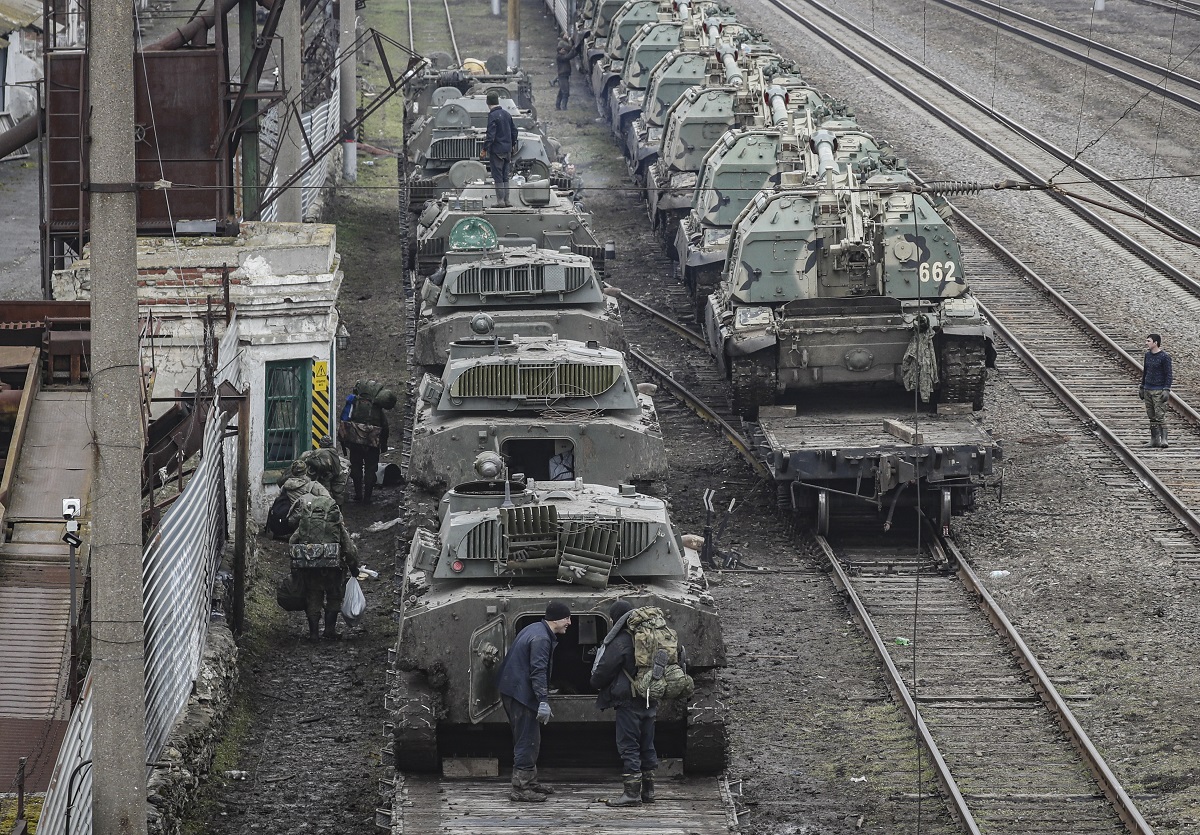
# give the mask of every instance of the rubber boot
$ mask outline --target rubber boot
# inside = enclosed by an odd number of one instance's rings
[[[315,642],[320,640],[320,615],[308,617],[309,632],[308,637],[309,640]]]
[[[1169,448],[1168,437],[1168,428],[1164,423],[1159,429],[1159,448]]]
[[[556,793],[553,787],[540,783],[537,777],[536,767],[531,773],[531,777],[528,782],[527,786],[529,790],[542,795],[550,795]]]
[[[326,612],[325,613],[325,619],[324,638],[328,640],[341,640],[343,636],[336,631],[338,611]]]
[[[364,489],[363,502],[365,504],[371,503],[374,486],[373,481],[368,481]]]
[[[514,768],[512,778],[512,790],[509,796],[511,802],[526,802],[530,803],[545,802],[547,796],[531,789],[531,782],[536,781],[536,771],[527,771]]]
[[[361,483],[356,480],[353,485],[354,501],[358,503],[361,503],[363,499],[363,489]]]
[[[1153,448],[1156,448],[1160,446],[1160,431],[1158,427],[1152,425],[1150,428],[1150,435],[1151,439],[1148,445]]]
[[[640,806],[642,802],[642,775],[638,773],[623,775],[623,794],[616,798],[606,800],[607,806],[614,807]]]
[[[653,803],[656,799],[654,771],[642,771],[641,800],[645,803]]]

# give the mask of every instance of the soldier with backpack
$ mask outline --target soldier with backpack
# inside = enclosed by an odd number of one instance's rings
[[[613,625],[598,651],[592,668],[591,685],[598,689],[597,707],[602,710],[613,707],[616,715],[616,742],[623,766],[623,794],[606,801],[610,807],[635,806],[656,801],[654,771],[659,764],[654,742],[657,705],[660,700],[691,695],[694,684],[683,668],[683,652],[676,633],[667,624],[661,609],[654,607],[634,608],[628,601],[618,600],[609,607],[609,617]]]
[[[370,502],[376,478],[380,453],[387,446],[388,424],[384,411],[395,407],[397,399],[394,393],[375,380],[358,380],[353,391],[353,400],[348,403],[349,419],[339,423],[339,439],[347,450],[350,460],[350,478],[353,484],[355,502]]]
[[[321,496],[329,496],[328,490],[320,483],[311,477],[308,467],[302,458],[293,462],[277,483],[281,489],[268,512],[267,525],[275,540],[287,540],[299,524],[301,499],[308,495]]]
[[[347,571],[357,574],[359,568],[357,548],[344,524],[340,508],[327,493],[323,495],[310,494],[300,499],[298,525],[290,540],[291,569],[304,590],[310,641],[320,640],[321,611],[324,607],[324,638],[338,641],[342,636],[336,632],[337,619],[342,603]]]
[[[312,478],[320,482],[339,505],[344,503],[346,496],[346,475],[343,469],[342,458],[333,447],[333,440],[328,434],[320,439],[318,448],[304,452],[299,460],[305,463]]]

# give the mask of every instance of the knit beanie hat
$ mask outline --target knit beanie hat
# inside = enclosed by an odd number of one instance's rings
[[[495,106],[499,104],[499,98],[498,94],[494,91],[487,93],[486,100],[487,106]]]
[[[571,613],[569,607],[566,603],[555,600],[546,605],[545,620],[552,622],[564,619],[570,617]]]
[[[609,607],[608,614],[610,619],[614,624],[624,615],[635,607],[629,602],[625,600],[617,600]]]

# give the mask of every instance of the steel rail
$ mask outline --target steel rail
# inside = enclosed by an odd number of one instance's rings
[[[694,412],[703,419],[716,424],[724,436],[750,465],[760,477],[767,478],[772,477],[764,462],[755,455],[753,446],[744,436],[710,407],[700,398],[672,377],[670,372],[638,349],[631,346],[628,353],[646,368]]]
[[[415,41],[413,19],[413,8],[414,0],[407,0],[407,25],[410,44],[410,49],[415,52]]]
[[[612,285],[605,285],[605,293],[633,306],[643,313],[656,319],[669,330],[699,348],[708,354],[708,344],[704,337],[666,314],[650,306],[646,303],[634,297],[630,296],[620,289]]]
[[[914,699],[865,607],[825,537],[814,535],[832,569],[834,584],[850,603],[853,617],[867,636],[877,657],[886,669],[888,687],[908,717],[935,766],[936,777],[949,801],[951,812],[969,835],[980,835],[980,830],[945,760],[924,721]]]
[[[1179,93],[1162,88],[1159,84],[1087,54],[1083,54],[1027,30],[988,15],[982,11],[965,6],[954,0],[935,0],[937,3],[1053,50],[1139,86],[1149,89],[1180,104],[1193,109],[1200,108],[1200,101]],[[1086,46],[1088,50],[1104,54],[1191,89],[1200,90],[1200,80],[1177,72],[1171,69],[1008,8],[999,7],[993,0],[965,0],[999,12],[1024,24],[1042,29],[1058,37]]]
[[[449,0],[443,0],[443,4],[445,11],[448,24],[449,35],[453,50],[456,64],[456,67],[462,67],[462,62],[456,38],[452,16],[449,4]]]
[[[951,538],[940,537],[941,544],[957,562],[959,579],[978,597],[981,608],[1001,636],[1016,652],[1018,662],[1025,668],[1047,708],[1055,717],[1072,744],[1086,763],[1093,776],[1127,828],[1138,835],[1154,835],[1152,830],[1073,714],[1034,655],[1000,607],[984,586]]]
[[[1192,19],[1200,19],[1200,4],[1195,3],[1188,0],[1171,0],[1167,3],[1160,0],[1131,0],[1135,3],[1168,12],[1181,14]]]
[[[1012,168],[1041,189],[1047,189],[1051,195],[1109,236],[1128,248],[1151,265],[1194,294],[1200,297],[1200,281],[1155,253],[1079,201],[1059,191],[1047,180],[960,122],[953,116],[857,52],[852,44],[845,43],[819,27],[784,0],[766,1],[873,73],[878,78],[925,108],[952,129]],[[808,4],[944,88],[1042,150],[1074,168],[1082,175],[1180,234],[1200,241],[1200,232],[1117,183],[1108,180],[1103,173],[1082,162],[1013,120],[994,110],[964,90],[933,72],[816,0],[803,0]]]

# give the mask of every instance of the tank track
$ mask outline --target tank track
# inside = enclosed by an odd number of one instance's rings
[[[751,419],[756,418],[758,407],[774,403],[777,385],[777,361],[771,348],[745,356],[727,358],[733,392],[733,406],[735,411],[742,416]]]
[[[684,761],[684,770],[690,774],[718,774],[727,767],[727,709],[720,699],[716,670],[695,674],[695,691],[688,701]]]
[[[432,691],[422,681],[423,677],[418,671],[396,673],[392,702],[393,725],[393,747],[395,768],[399,771],[422,773],[438,773],[442,767],[437,748],[437,715]]]
[[[939,353],[940,369],[942,380],[939,396],[940,403],[970,403],[975,410],[982,409],[986,376],[986,345],[982,337],[968,338],[943,335]]]

